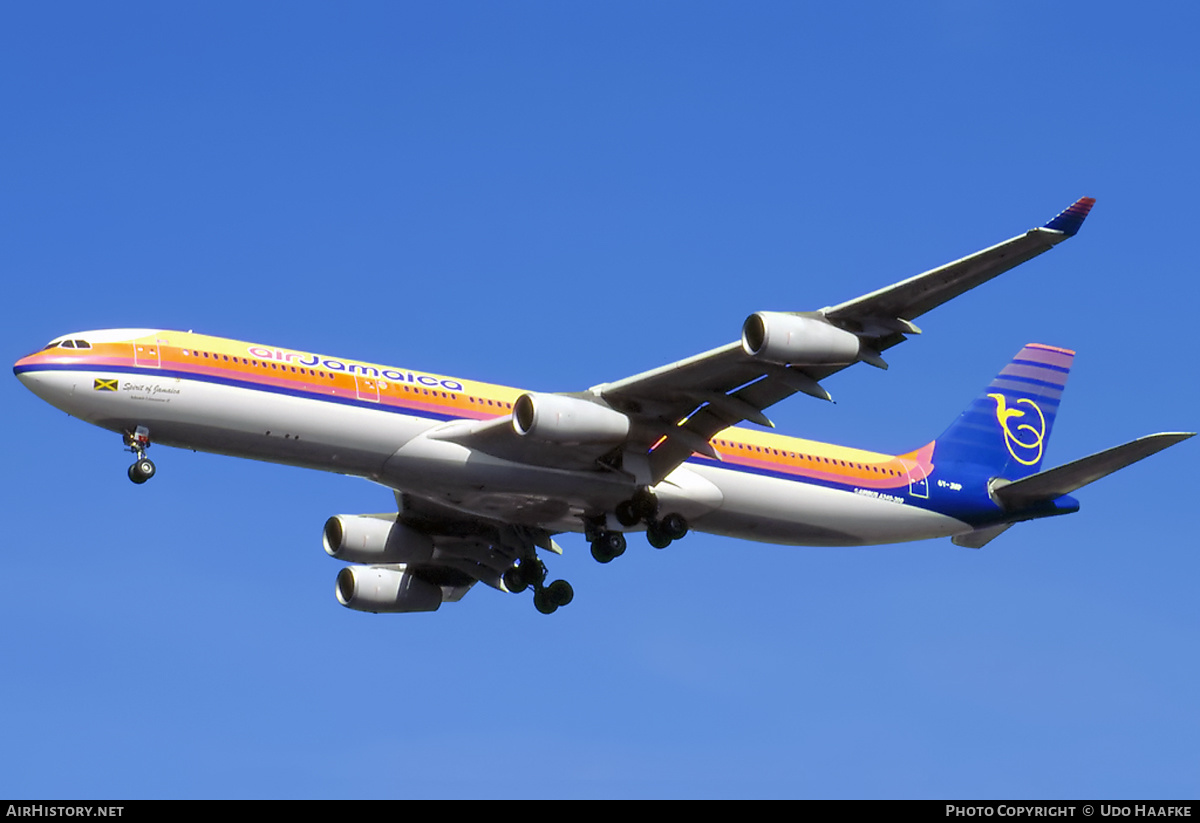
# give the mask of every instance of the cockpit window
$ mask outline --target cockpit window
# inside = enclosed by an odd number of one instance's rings
[[[59,340],[53,341],[45,346],[43,351],[58,347],[72,349],[91,349],[91,344],[85,340],[78,339],[72,340]]]

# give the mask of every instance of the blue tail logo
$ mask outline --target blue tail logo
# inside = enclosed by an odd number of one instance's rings
[[[1027,415],[1026,411],[1017,408],[1007,409],[1005,395],[1000,393],[989,393],[988,397],[996,400],[996,417],[1002,429],[1009,454],[1019,463],[1024,466],[1035,466],[1041,462],[1047,425],[1045,416],[1035,401],[1025,397],[1016,400],[1016,406],[1027,405],[1036,416],[1037,424],[1030,422],[1018,422],[1014,432],[1013,423],[1024,419]]]
[[[968,464],[983,468],[990,476],[1016,480],[1039,471],[1074,356],[1070,350],[1039,344],[1027,344],[996,376],[983,392],[935,442],[934,462]]]

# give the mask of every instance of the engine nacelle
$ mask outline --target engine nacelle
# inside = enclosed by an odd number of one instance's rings
[[[434,543],[431,537],[397,521],[395,514],[387,515],[339,515],[329,518],[324,527],[323,542],[325,550],[330,556],[343,561],[359,563],[394,563],[417,562],[428,560],[432,557]]]
[[[750,356],[772,363],[783,365],[847,365],[856,361],[860,351],[860,341],[857,336],[815,318],[775,312],[758,312],[749,316],[743,325],[742,340],[743,350]]]
[[[519,397],[513,407],[512,424],[516,434],[550,442],[569,444],[619,444],[624,441],[630,431],[630,420],[626,415],[588,400],[560,395],[526,393]]]
[[[367,566],[347,566],[339,572],[336,579],[336,597],[342,605],[354,610],[378,613],[436,612],[442,602],[442,591],[440,587],[405,572],[390,568]]]

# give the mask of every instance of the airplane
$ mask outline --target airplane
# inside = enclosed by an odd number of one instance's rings
[[[796,393],[830,401],[821,381],[859,361],[886,370],[882,353],[920,331],[914,319],[1077,234],[1095,201],[1085,196],[1041,227],[938,268],[835,306],[809,312],[758,311],[745,318],[739,340],[692,357],[580,392],[544,393],[199,334],[157,329],[110,329],[66,334],[16,362],[13,373],[38,397],[73,416],[119,434],[135,458],[127,477],[141,485],[157,473],[146,452],[155,443],[364,477],[395,491],[396,512],[332,515],[323,526],[325,552],[346,564],[336,576],[335,598],[349,609],[380,613],[427,612],[459,600],[478,582],[512,594],[532,589],[536,610],[549,614],[572,601],[574,589],[563,579],[547,584],[548,571],[538,552],[562,553],[556,535],[582,532],[596,561],[607,564],[627,550],[626,533],[640,531],[659,550],[695,531],[788,545],[853,546],[949,537],[956,545],[979,549],[1016,523],[1075,512],[1080,507],[1071,492],[1194,435],[1188,432],[1156,433],[1051,469],[1040,468],[1075,352],[1043,344],[1026,344],[941,436],[909,452],[891,455],[775,434],[764,410]]]

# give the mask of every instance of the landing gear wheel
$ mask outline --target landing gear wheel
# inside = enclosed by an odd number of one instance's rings
[[[534,595],[534,605],[539,612],[545,614],[552,614],[560,607],[568,605],[573,599],[573,589],[566,580],[556,580],[547,587],[536,589]]]
[[[623,534],[619,532],[602,532],[591,544],[591,552],[594,559],[601,563],[607,563],[625,553],[627,542]]]
[[[545,566],[536,558],[521,559],[518,564],[504,571],[501,578],[504,587],[511,593],[517,594],[523,592],[531,586],[539,591],[546,576]]]
[[[135,463],[130,466],[127,472],[130,480],[136,484],[142,484],[155,475],[156,469],[155,464],[149,459],[141,456]]]
[[[528,586],[521,573],[519,567],[514,566],[506,570],[502,576],[502,581],[506,589],[511,593],[518,594],[526,590]]]
[[[557,580],[545,589],[546,597],[558,607],[567,606],[573,599],[573,589],[567,581],[563,580]]]
[[[632,501],[625,501],[616,505],[615,512],[616,518],[621,525],[627,528],[634,526],[641,520],[635,511]]]
[[[531,586],[536,589],[540,589],[547,573],[545,566],[539,559],[525,559],[517,568],[517,572],[526,585],[524,586]],[[523,591],[525,587],[523,586],[521,590]]]
[[[657,515],[659,507],[657,497],[647,488],[640,488],[629,501],[631,513],[635,515],[638,521],[652,519]]]
[[[677,513],[669,513],[662,518],[658,523],[658,527],[661,532],[672,540],[679,540],[686,536],[689,530],[686,519],[681,515]]]
[[[557,610],[558,604],[553,601],[548,593],[550,590],[542,588],[535,591],[534,596],[534,604],[536,609],[543,614],[552,614]]]
[[[646,534],[647,540],[651,546],[657,549],[664,549],[672,543],[672,538],[667,534],[663,532],[658,524],[654,524],[648,527]]]

